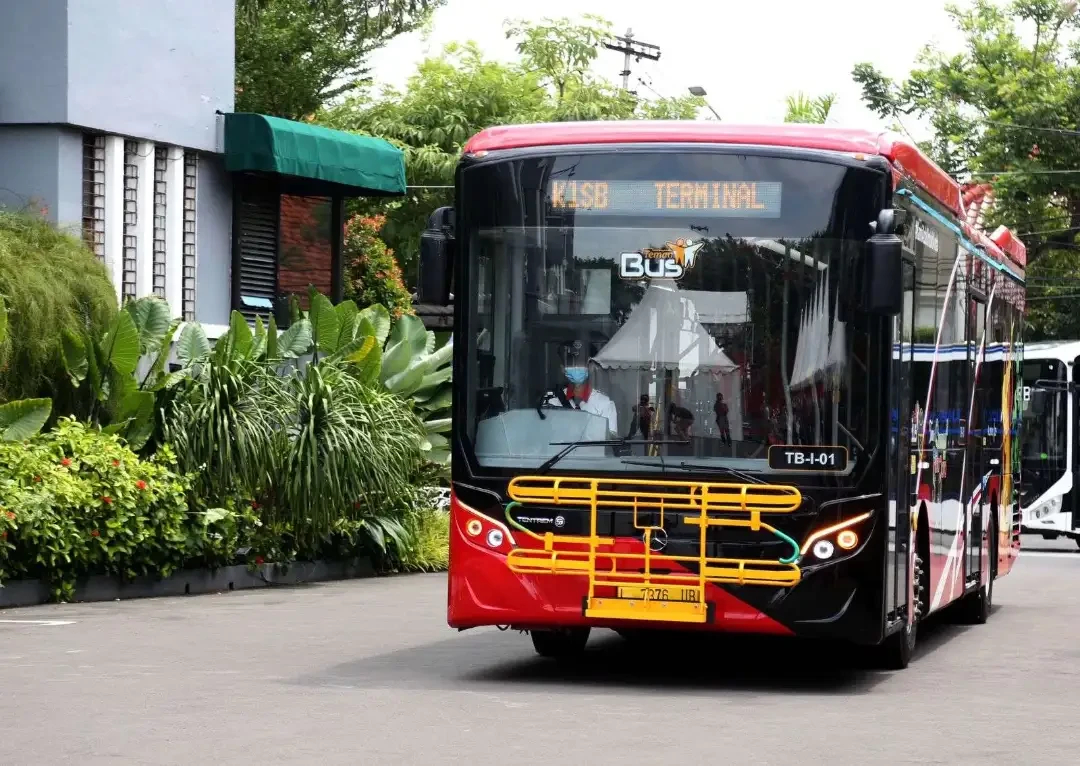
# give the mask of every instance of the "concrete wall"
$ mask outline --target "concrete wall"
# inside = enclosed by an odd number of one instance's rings
[[[153,0],[151,11],[146,0],[2,0],[0,31],[0,124],[66,124],[206,151],[217,150],[216,111],[231,112],[234,105],[234,0]]]
[[[231,306],[232,183],[221,156],[201,153],[199,157],[197,194],[196,237],[197,258],[196,317],[201,323],[228,325]]]
[[[0,28],[0,123],[62,123],[67,121],[68,34],[67,11],[69,0],[3,0]]]
[[[234,0],[154,0],[152,12],[145,0],[68,0],[67,30],[68,123],[204,151],[216,151],[216,110],[231,112],[234,104]],[[44,5],[62,4],[62,0],[47,0]]]
[[[0,126],[0,205],[9,209],[21,209],[32,203],[37,207],[47,207],[49,219],[78,235],[81,229],[82,157],[81,135],[75,130],[58,126]]]

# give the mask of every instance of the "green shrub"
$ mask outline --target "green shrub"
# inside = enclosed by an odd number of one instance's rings
[[[400,553],[401,568],[406,571],[441,571],[447,568],[449,561],[449,516],[447,512],[426,508],[409,515],[406,519],[405,525],[410,537],[410,544]]]
[[[61,390],[60,383],[66,378],[63,362],[63,339],[65,331],[81,337],[85,330],[99,335],[108,325],[117,310],[116,294],[105,266],[76,238],[60,232],[47,221],[26,214],[0,210],[0,293],[5,299],[8,317],[7,339],[0,346],[0,401],[39,396],[55,397]],[[63,401],[57,401],[53,411],[59,414],[69,411]]]
[[[219,519],[188,512],[189,479],[177,472],[171,451],[164,447],[150,460],[141,460],[116,437],[64,417],[53,430],[21,443],[0,442],[0,539],[0,581],[12,578],[39,578],[49,583],[56,598],[70,598],[77,579],[94,573],[130,578],[142,575],[167,576],[194,557],[213,558],[213,550],[202,540],[215,533]]]

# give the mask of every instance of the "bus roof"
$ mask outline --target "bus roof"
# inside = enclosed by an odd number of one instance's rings
[[[686,143],[776,146],[840,152],[857,155],[880,155],[889,161],[897,175],[909,177],[957,216],[965,234],[999,260],[1008,258],[1021,267],[1026,266],[1026,247],[1008,229],[1001,227],[990,236],[968,225],[965,219],[965,207],[961,185],[930,159],[911,141],[892,133],[813,124],[739,125],[710,121],[673,120],[667,121],[629,120],[523,124],[490,127],[473,136],[462,150],[468,154],[519,148],[566,145],[645,143]]]
[[[1057,340],[1051,341],[1025,342],[1024,347],[1024,359],[1058,359],[1071,362],[1080,356],[1080,340]]]

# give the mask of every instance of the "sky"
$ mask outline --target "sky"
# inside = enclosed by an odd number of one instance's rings
[[[449,0],[435,13],[427,36],[417,32],[396,38],[370,58],[375,82],[402,86],[421,59],[438,53],[447,42],[474,40],[490,57],[509,61],[516,58],[512,43],[504,38],[503,23],[506,18],[533,20],[593,13],[611,21],[619,35],[632,27],[636,39],[661,46],[661,60],[632,62],[631,87],[646,95],[650,90],[636,80],[640,76],[663,96],[685,95],[689,86],[704,86],[709,103],[727,123],[769,123],[783,120],[786,97],[800,90],[810,96],[831,92],[838,94],[831,121],[843,126],[878,128],[886,125],[861,104],[858,86],[850,79],[854,64],[868,60],[891,77],[902,78],[910,71],[922,47],[929,42],[954,51],[961,40],[944,11],[944,0],[908,0],[902,5],[857,0],[730,2],[726,0],[544,0],[538,3],[519,0]],[[623,65],[623,54],[602,50],[594,71],[618,83]],[[912,120],[904,126],[919,138],[925,136],[925,127]]]

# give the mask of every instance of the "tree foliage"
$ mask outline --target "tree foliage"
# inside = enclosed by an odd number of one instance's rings
[[[451,44],[438,56],[422,61],[404,89],[386,88],[380,94],[358,93],[319,114],[318,121],[331,127],[383,136],[405,151],[408,180],[412,186],[447,187],[453,184],[454,170],[465,142],[474,134],[493,125],[553,121],[617,119],[692,119],[704,102],[695,97],[649,99],[622,90],[592,73],[591,68],[600,52],[600,43],[611,35],[611,24],[591,15],[578,20],[551,19],[535,22],[508,21],[506,35],[517,43],[518,62],[503,63],[486,58],[474,43]],[[360,201],[354,209],[369,215],[382,211],[388,216],[382,237],[397,254],[408,284],[415,281],[415,259],[421,232],[432,210],[453,200],[450,188],[414,189],[406,198],[390,202]]]
[[[396,36],[419,27],[444,0],[241,0],[236,6],[236,109],[295,119],[310,115],[330,100],[357,87],[368,80],[364,63],[368,55]]]
[[[831,110],[835,103],[836,95],[831,93],[816,97],[810,97],[800,92],[787,97],[786,102],[787,111],[784,121],[788,123],[798,123],[823,124],[828,120]]]
[[[962,178],[993,183],[996,202],[989,212],[989,225],[1005,224],[1021,233],[1028,248],[1029,298],[1034,299],[1028,321],[1031,337],[1080,336],[1080,318],[1065,300],[1042,301],[1051,294],[1039,289],[1043,284],[1080,285],[1080,261],[1076,237],[1080,230],[1080,140],[1076,115],[1080,112],[1080,44],[1067,40],[1080,25],[1075,4],[1049,0],[1018,0],[1003,6],[984,0],[975,0],[969,8],[947,7],[965,42],[961,51],[952,54],[926,46],[916,68],[905,81],[895,82],[867,63],[857,64],[852,75],[861,86],[865,103],[881,116],[901,121],[911,114],[927,120],[934,135],[923,147],[944,169]],[[1074,288],[1061,294],[1080,292]]]

